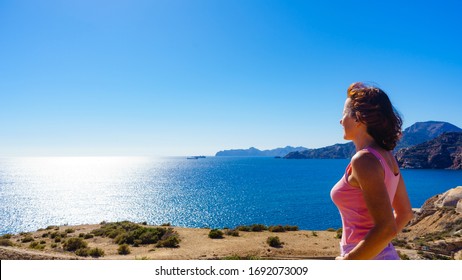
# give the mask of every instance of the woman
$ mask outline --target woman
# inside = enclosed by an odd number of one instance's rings
[[[396,161],[392,153],[401,135],[401,119],[392,106],[388,97],[381,89],[359,83],[354,83],[348,89],[342,118],[340,122],[344,129],[344,139],[353,141],[357,152],[352,158],[343,177],[333,188],[331,192],[332,199],[340,211],[343,227],[343,232],[341,242],[341,256],[335,259],[400,259],[393,246],[390,242],[413,217],[410,203],[403,179]]]

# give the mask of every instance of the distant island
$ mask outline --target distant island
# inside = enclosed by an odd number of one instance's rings
[[[429,121],[425,122],[418,122],[407,128],[403,132],[402,138],[394,151],[402,168],[462,169],[462,150],[459,137],[462,135],[462,129],[450,123],[438,121]],[[337,144],[315,149],[310,149],[303,147],[294,147],[288,146],[284,148],[280,148],[262,151],[254,147],[247,149],[242,149],[226,150],[216,153],[216,156],[252,156],[281,157],[285,159],[347,159],[352,157],[355,153],[355,148],[353,142],[342,144]],[[423,154],[431,154],[430,159],[424,157]],[[443,137],[443,135],[449,133],[453,133]]]
[[[260,150],[254,147],[252,147],[248,149],[238,149],[226,150],[217,152],[215,156],[237,156],[268,157],[283,157],[292,152],[307,150],[307,148],[303,147],[295,147],[287,146],[284,148],[278,148],[270,150]]]

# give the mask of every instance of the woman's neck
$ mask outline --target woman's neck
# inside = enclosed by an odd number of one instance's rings
[[[359,151],[364,149],[368,147],[375,148],[379,148],[379,147],[375,141],[370,135],[366,133],[366,134],[360,136],[353,140],[353,142],[356,148],[356,151]]]

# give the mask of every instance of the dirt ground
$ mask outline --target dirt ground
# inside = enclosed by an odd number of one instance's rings
[[[207,236],[211,229],[184,228],[172,227],[179,235],[181,241],[178,248],[157,248],[153,245],[142,245],[138,247],[130,246],[130,255],[119,255],[117,250],[119,245],[113,243],[112,239],[97,236],[86,240],[90,248],[98,247],[104,250],[105,256],[98,259],[116,260],[121,259],[132,260],[136,259],[143,260],[182,260],[225,259],[233,258],[250,259],[334,259],[339,253],[339,240],[336,236],[336,232],[324,231],[290,231],[277,233],[268,231],[258,232],[246,232],[240,231],[237,237],[225,235],[220,239],[212,239]],[[27,260],[38,259],[93,259],[89,257],[78,257],[74,253],[64,251],[59,243],[54,248],[50,248],[54,241],[47,237],[42,237],[47,231],[42,230],[30,233],[36,243],[44,245],[44,249],[29,249],[31,242],[23,242],[24,235],[15,235],[10,238],[14,246],[0,246],[0,259],[4,260],[11,259]],[[78,226],[60,226],[58,231],[63,232],[69,229],[74,229],[73,233],[68,233],[66,238],[78,236],[82,233],[87,234],[101,225],[80,225]],[[266,241],[269,236],[277,236],[283,244],[277,248],[269,246]]]

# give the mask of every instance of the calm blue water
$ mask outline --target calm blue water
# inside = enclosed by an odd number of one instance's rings
[[[298,225],[302,229],[321,230],[341,227],[340,217],[330,198],[330,190],[342,175],[349,160],[288,160],[269,158],[232,158],[212,157],[195,160],[183,158],[165,158],[159,159],[124,157],[46,157],[40,158],[0,158],[0,234],[35,230],[50,225],[98,223],[102,221],[116,221],[127,220],[157,224],[168,222],[178,226],[193,227],[232,227],[242,224],[260,223],[269,225],[278,224]],[[413,207],[419,207],[427,198],[462,184],[462,171],[434,170],[402,170]]]

